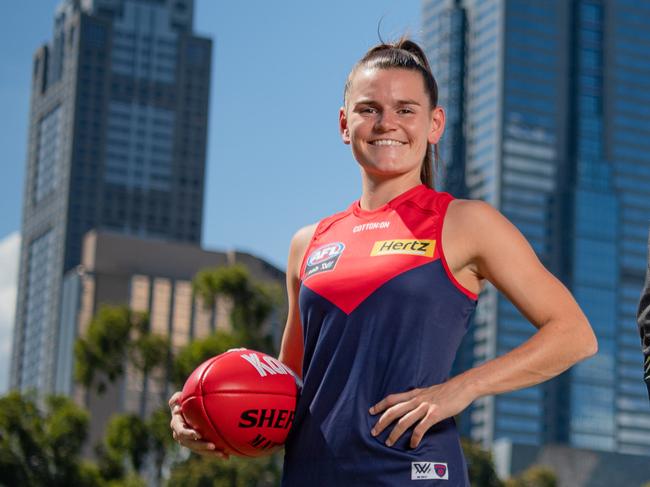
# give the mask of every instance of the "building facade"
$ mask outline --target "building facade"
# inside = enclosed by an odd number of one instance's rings
[[[442,156],[448,165],[451,192],[490,202],[521,230],[545,266],[568,286],[587,315],[599,339],[600,353],[548,383],[503,395],[479,399],[461,418],[461,431],[488,446],[501,439],[528,445],[559,443],[579,447],[636,454],[650,454],[650,412],[642,378],[642,358],[635,318],[645,267],[646,238],[650,219],[650,159],[647,155],[650,115],[647,106],[650,82],[650,36],[643,28],[650,20],[650,5],[630,0],[424,0],[423,5],[424,42],[440,87],[440,102],[452,116],[452,137],[441,144]],[[535,329],[498,291],[489,285],[482,296],[458,366],[459,370],[504,354],[531,336]]]
[[[171,350],[175,353],[194,339],[204,338],[217,330],[229,330],[231,304],[226,298],[218,298],[215,306],[208,306],[192,291],[192,279],[200,270],[237,264],[245,266],[253,280],[285,290],[285,273],[266,262],[247,253],[206,251],[193,244],[140,238],[112,232],[91,231],[84,238],[81,263],[65,275],[63,282],[61,328],[56,378],[57,389],[73,397],[91,413],[88,450],[103,437],[105,425],[112,414],[128,412],[145,418],[165,404],[172,392],[167,370],[156,369],[146,376],[128,364],[124,376],[119,378],[101,394],[73,384],[72,376],[75,338],[85,333],[98,310],[102,305],[127,306],[134,311],[148,313],[150,330],[153,334],[170,337]],[[266,325],[275,339],[275,345],[279,348],[283,326],[282,319],[285,310],[279,308],[271,317]]]
[[[63,275],[80,263],[82,236],[92,228],[197,244],[201,241],[208,101],[211,64],[211,41],[193,34],[193,0],[63,0],[55,14],[53,39],[34,54],[27,163],[23,204],[21,254],[10,380],[10,386],[21,390],[34,389],[44,393],[57,391],[56,383]]]

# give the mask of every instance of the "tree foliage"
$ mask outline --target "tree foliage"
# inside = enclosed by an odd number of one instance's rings
[[[66,486],[70,485],[87,486],[98,485],[100,477],[98,469],[94,465],[80,461],[80,454],[83,443],[87,435],[89,419],[88,413],[74,404],[70,399],[59,396],[48,396],[40,410],[33,397],[23,396],[16,391],[0,398],[0,479],[8,485],[33,486]]]
[[[282,293],[280,288],[255,282],[243,266],[231,266],[200,271],[194,278],[193,285],[195,294],[201,297],[206,307],[213,308],[219,295],[230,299],[232,306],[230,317],[232,333],[218,331],[206,338],[193,341],[178,352],[175,358],[172,373],[172,380],[179,388],[198,365],[209,358],[236,347],[246,347],[268,353],[274,354],[272,336],[264,327],[272,312],[282,305]],[[276,454],[272,456],[254,459],[232,457],[229,461],[192,456],[185,461],[177,464],[173,467],[168,485],[182,485],[191,487],[217,486],[222,487],[262,487],[279,485],[281,473],[281,456]]]
[[[217,296],[222,295],[230,298],[233,305],[230,316],[234,338],[242,346],[246,346],[264,352],[274,354],[272,336],[264,331],[263,325],[274,309],[282,303],[282,292],[279,287],[254,281],[245,267],[240,265],[227,266],[229,267],[209,268],[198,272],[193,281],[193,288],[196,295],[200,296],[207,307],[214,307]]]
[[[557,478],[554,472],[551,468],[544,466],[534,465],[519,475],[510,479],[505,482],[505,487],[557,487],[558,483]]]
[[[94,386],[99,393],[104,392],[108,382],[113,382],[124,374],[127,358],[140,372],[147,373],[157,366],[165,363],[168,357],[169,343],[168,338],[149,333],[149,317],[147,313],[134,312],[125,306],[101,306],[99,310],[91,322],[85,336],[78,338],[75,344],[75,379],[87,389]]]
[[[463,449],[468,466],[470,482],[473,487],[503,487],[503,483],[499,478],[496,473],[491,452],[485,450],[478,444],[467,439],[463,438],[461,441]]]
[[[186,380],[196,367],[206,360],[214,356],[241,345],[231,334],[222,331],[218,331],[206,338],[192,341],[178,352],[174,359],[171,375],[172,382],[180,389]]]
[[[275,487],[280,484],[281,472],[281,455],[277,453],[271,456],[252,459],[232,457],[229,461],[192,456],[185,462],[177,466],[172,472],[168,482],[168,486],[182,485],[186,487]]]
[[[282,301],[280,288],[253,282],[244,266],[206,269],[198,273],[193,282],[194,293],[202,298],[207,307],[214,308],[218,296],[226,296],[232,304],[230,319],[232,333],[218,331],[209,337],[193,341],[172,357],[168,338],[150,333],[149,315],[135,312],[124,306],[102,306],[91,322],[85,335],[77,340],[75,347],[75,375],[78,382],[89,390],[93,388],[100,393],[112,382],[124,375],[128,363],[146,376],[156,368],[168,364],[168,359],[173,358],[168,379],[180,387],[195,368],[202,362],[231,348],[245,346],[273,354],[273,340],[265,326],[272,312]],[[277,485],[279,481],[280,463],[277,457],[255,460],[233,459],[229,462],[211,462],[192,457],[185,462],[177,463],[179,449],[173,440],[169,428],[169,410],[166,404],[147,419],[132,414],[118,414],[113,416],[107,425],[104,441],[96,447],[97,466],[87,471],[86,478],[98,477],[106,487],[139,487],[143,481],[137,474],[146,461],[154,461],[159,480],[165,465],[172,467],[172,477],[178,476],[180,485],[189,485],[187,478],[200,478],[203,471],[207,476],[196,485],[206,485],[207,478],[216,485],[254,485],[258,486]]]
[[[134,471],[138,471],[142,465],[145,456],[149,448],[149,434],[147,426],[143,420],[139,416],[132,414],[117,414],[112,416],[106,428],[105,439],[108,454],[114,458],[118,459],[122,462],[126,460]]]

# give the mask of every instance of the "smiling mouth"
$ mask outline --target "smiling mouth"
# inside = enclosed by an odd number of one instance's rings
[[[382,139],[378,140],[374,140],[369,142],[370,145],[381,146],[398,146],[405,145],[405,143],[403,142],[391,139]]]

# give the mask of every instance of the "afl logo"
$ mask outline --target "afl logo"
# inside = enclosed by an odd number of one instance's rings
[[[305,270],[305,278],[309,277],[320,272],[333,270],[340,256],[345,249],[345,245],[341,242],[334,242],[322,246],[313,251],[308,257]]]
[[[339,242],[323,245],[311,253],[308,259],[307,264],[309,266],[313,266],[330,259],[336,257],[342,253],[345,247],[343,243]]]

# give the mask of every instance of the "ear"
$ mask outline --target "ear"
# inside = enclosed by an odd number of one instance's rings
[[[441,137],[444,131],[445,125],[445,113],[443,108],[438,106],[433,109],[431,115],[431,125],[430,130],[428,136],[428,142],[431,144],[437,144]]]
[[[344,143],[349,145],[351,141],[350,139],[350,135],[347,123],[347,118],[346,114],[345,107],[341,107],[339,111],[339,128],[342,139]]]

